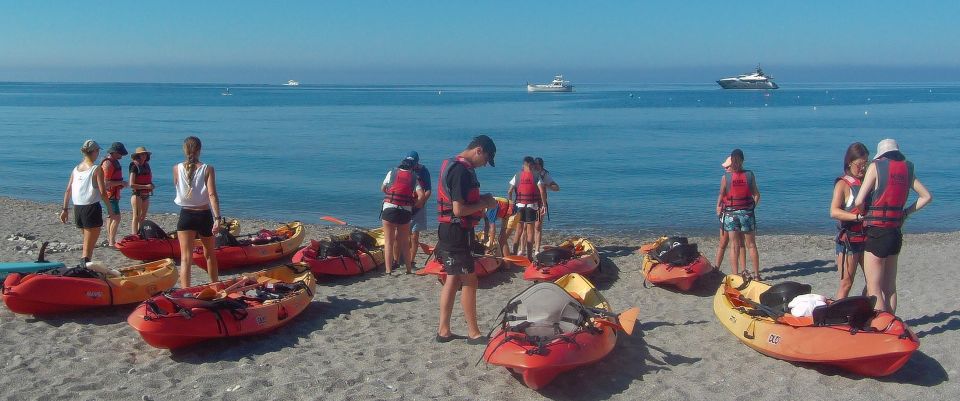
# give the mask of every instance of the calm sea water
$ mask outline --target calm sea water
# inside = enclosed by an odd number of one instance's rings
[[[197,134],[204,142],[203,160],[216,166],[224,215],[317,222],[319,216],[332,215],[356,225],[377,226],[382,176],[410,150],[417,150],[435,177],[441,160],[459,152],[474,134],[487,133],[497,142],[497,167],[479,169],[482,190],[503,196],[524,155],[541,156],[562,190],[550,195],[552,209],[547,228],[586,233],[714,233],[718,227],[713,214],[723,160],[734,147],[744,149],[747,167],[755,171],[763,199],[757,211],[760,232],[828,233],[833,228],[827,210],[834,178],[840,171],[843,153],[851,141],[862,141],[873,151],[878,140],[893,136],[917,167],[917,174],[933,193],[936,201],[909,221],[908,232],[960,230],[960,157],[960,84],[788,84],[775,91],[724,91],[713,85],[578,85],[572,94],[527,94],[522,86],[230,86],[231,96],[222,96],[223,85],[165,84],[69,84],[0,83],[0,195],[59,203],[71,168],[80,160],[79,145],[88,137],[104,145],[121,140],[131,152],[137,145],[149,148],[158,186],[151,211],[173,212],[172,166],[182,159],[182,138]]]

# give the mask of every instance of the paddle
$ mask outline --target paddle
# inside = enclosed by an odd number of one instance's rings
[[[473,257],[487,257],[491,258],[500,259],[514,264],[526,266],[530,264],[530,260],[523,256],[519,255],[510,255],[502,256],[484,255],[472,254]],[[432,255],[436,247],[420,242],[419,245],[421,249],[425,254]]]
[[[639,311],[639,307],[632,307],[618,314],[613,313],[602,309],[587,307],[588,310],[598,315],[617,318],[618,322],[616,323],[605,320],[597,320],[602,324],[606,324],[622,330],[629,335],[632,335]]]
[[[320,219],[340,225],[346,225],[348,224],[344,221],[331,216],[321,216]]]

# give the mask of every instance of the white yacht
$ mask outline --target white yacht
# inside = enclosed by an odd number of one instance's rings
[[[282,85],[285,86],[299,86],[300,84],[298,81],[294,80],[288,80],[288,82]]]
[[[574,87],[573,85],[569,85],[569,81],[565,81],[562,75],[558,74],[550,84],[527,84],[527,92],[572,92]]]
[[[721,79],[716,82],[724,89],[778,89],[778,85],[773,81],[773,77],[765,75],[759,65],[758,66],[755,72],[743,74],[736,77],[730,77]]]
[[[229,88],[225,88],[225,91],[220,94],[223,96],[232,96],[232,93],[231,93]]]

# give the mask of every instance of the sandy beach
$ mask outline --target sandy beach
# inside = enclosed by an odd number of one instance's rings
[[[602,253],[602,267],[592,280],[617,310],[640,306],[640,322],[634,336],[621,336],[613,353],[599,363],[563,374],[540,392],[530,390],[503,368],[476,364],[484,348],[459,341],[439,345],[433,341],[437,323],[439,286],[434,276],[386,275],[379,271],[347,279],[320,278],[313,304],[297,319],[269,335],[214,341],[174,352],[149,347],[125,321],[133,306],[92,310],[64,315],[39,317],[16,315],[0,306],[0,393],[3,399],[149,400],[226,399],[424,400],[429,399],[531,400],[550,399],[721,399],[950,399],[960,396],[960,387],[949,383],[960,365],[955,347],[960,347],[960,302],[953,293],[956,280],[950,275],[957,267],[960,232],[907,235],[900,261],[898,314],[920,335],[921,347],[898,373],[879,379],[854,376],[832,368],[795,364],[766,357],[741,344],[716,321],[711,303],[720,275],[701,280],[690,295],[663,288],[643,288],[638,247],[654,238],[591,237]],[[80,258],[80,233],[72,224],[62,225],[55,218],[60,206],[0,197],[3,218],[0,222],[0,261],[33,260],[40,240],[52,241],[47,259],[73,264]],[[770,281],[793,280],[812,284],[815,293],[833,295],[838,281],[831,235],[762,235],[757,237],[763,275]],[[529,285],[517,268],[497,273],[481,281],[478,306],[482,331],[488,330],[506,301]],[[114,267],[136,264],[105,244],[105,232],[94,258]],[[344,227],[307,223],[308,240],[350,231]],[[717,241],[716,236],[691,238],[712,261]],[[269,221],[240,220],[243,233],[277,224]],[[149,216],[167,230],[175,227],[176,215]],[[457,304],[453,319],[454,332],[464,334],[463,313]],[[545,233],[545,244],[557,243],[567,233]],[[194,267],[193,283],[204,283],[207,274]],[[129,233],[129,210],[126,206],[120,232]],[[225,272],[227,277],[263,266]],[[854,292],[863,287],[862,274],[858,274]],[[426,232],[424,242],[434,242],[436,233]],[[426,261],[421,253],[418,266]]]

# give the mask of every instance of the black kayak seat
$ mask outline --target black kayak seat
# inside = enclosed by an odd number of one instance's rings
[[[797,296],[811,293],[812,289],[811,285],[790,281],[785,281],[774,285],[760,295],[760,303],[765,306],[779,310],[784,312],[788,312],[788,304]]]
[[[851,296],[834,302],[830,304],[816,307],[813,311],[813,318],[814,324],[819,326],[840,325],[848,325],[855,329],[861,330],[865,330],[870,322],[876,315],[875,306],[877,299],[875,296]]]

